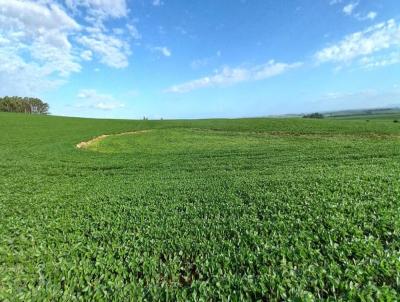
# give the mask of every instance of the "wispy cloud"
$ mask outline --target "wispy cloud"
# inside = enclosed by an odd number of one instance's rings
[[[165,3],[161,0],[152,0],[152,5],[155,6],[160,6],[164,4]]]
[[[353,1],[344,6],[342,10],[343,13],[348,16],[351,16],[360,21],[373,20],[377,17],[378,13],[374,11],[371,11],[367,13],[354,12],[361,2],[357,1]],[[343,0],[331,0],[329,3],[331,6],[343,3],[345,1]]]
[[[377,17],[377,13],[373,11],[369,12],[366,16],[366,19],[373,20]]]
[[[81,44],[89,49],[99,56],[101,62],[104,64],[114,68],[126,68],[129,64],[128,57],[131,53],[129,44],[125,41],[117,37],[110,35],[105,34],[101,32],[94,32],[89,35],[85,35],[78,38],[77,41]]]
[[[329,5],[335,5],[343,2],[343,0],[331,0],[329,3]]]
[[[125,105],[115,99],[112,95],[99,93],[93,89],[84,89],[79,92],[77,96],[79,100],[76,107],[82,107],[98,109],[103,110],[112,110],[125,107]]]
[[[171,50],[168,47],[164,46],[158,46],[156,47],[151,47],[151,50],[154,52],[156,52],[166,57],[170,57],[172,54]]]
[[[377,12],[371,11],[366,14],[365,15],[360,13],[358,13],[354,14],[354,16],[357,20],[362,21],[367,21],[365,20],[373,21],[377,16],[378,15]]]
[[[173,86],[167,89],[166,92],[175,93],[185,93],[202,88],[213,87],[217,87],[235,84],[250,81],[257,81],[277,76],[286,72],[289,70],[300,67],[303,64],[299,62],[290,64],[277,62],[272,60],[267,63],[246,68],[247,67],[235,67],[237,68],[226,67],[212,75]]]
[[[359,2],[353,2],[351,3],[347,4],[349,5],[344,6],[343,11],[346,15],[352,15],[352,14],[355,9],[359,4]]]
[[[330,101],[343,100],[348,100],[353,98],[364,97],[370,97],[375,96],[378,94],[376,90],[369,89],[371,90],[367,90],[348,92],[330,92],[323,94],[320,98],[320,100]]]
[[[381,54],[383,55],[371,56],[363,57],[363,58],[359,60],[359,65],[364,68],[369,69],[380,67],[390,66],[391,65],[400,64],[400,50],[398,51],[394,51],[389,53]]]
[[[208,65],[212,62],[216,60],[222,56],[222,52],[218,50],[215,55],[198,59],[192,61],[190,65],[192,69],[198,69],[204,67]]]
[[[380,23],[370,27],[363,31],[357,32],[347,36],[343,40],[329,46],[317,52],[315,56],[316,61],[320,63],[331,62],[342,64],[350,64],[353,60],[375,55],[386,51],[399,49],[400,45],[400,27],[393,18],[386,22]]]
[[[82,52],[81,55],[80,55],[83,60],[87,61],[91,61],[92,59],[93,54],[92,51],[88,50],[86,50]]]
[[[131,54],[130,43],[130,39],[140,39],[140,35],[136,27],[132,24],[126,24],[121,27],[113,28],[111,33],[103,23],[110,19],[120,19],[127,16],[129,12],[127,5],[126,0],[66,0],[66,6],[73,11],[85,14],[84,20],[87,23],[83,31],[76,40],[80,44],[91,51],[100,62],[112,68],[126,68],[129,64],[129,57]]]
[[[126,27],[127,28],[128,32],[131,36],[132,38],[138,40],[142,38],[140,37],[142,37],[137,28],[134,24],[127,24]]]
[[[400,106],[400,91],[394,87],[394,89],[384,90],[374,89],[370,89],[354,91],[345,91],[329,92],[322,95],[314,102],[321,105],[321,108],[333,108],[337,109],[364,108],[385,107],[389,107]]]

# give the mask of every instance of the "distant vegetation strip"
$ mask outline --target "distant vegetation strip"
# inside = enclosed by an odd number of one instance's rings
[[[308,118],[319,119],[323,119],[325,116],[323,114],[319,113],[310,113],[312,114],[307,114],[302,117],[304,118]]]
[[[336,111],[327,111],[311,113],[297,114],[289,114],[281,116],[272,116],[274,117],[297,118],[303,117],[304,118],[329,118],[352,119],[369,118],[378,119],[376,118],[383,119],[389,119],[400,114],[400,107],[394,107],[390,108],[386,108],[364,109],[344,110]]]
[[[342,111],[326,112],[323,114],[327,117],[338,118],[352,118],[365,117],[380,118],[384,116],[391,115],[399,114],[400,112],[400,108],[399,108],[393,107],[395,108],[382,108],[370,109],[348,110]]]

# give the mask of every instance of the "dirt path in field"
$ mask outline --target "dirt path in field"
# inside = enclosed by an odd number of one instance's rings
[[[132,135],[136,134],[145,133],[150,131],[152,130],[140,130],[138,131],[126,132],[115,134],[109,134],[101,135],[90,140],[81,142],[75,146],[79,149],[85,149],[89,147],[91,145],[100,141],[101,141],[110,136],[117,136]]]

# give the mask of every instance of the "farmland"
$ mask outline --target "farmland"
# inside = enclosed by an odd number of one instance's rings
[[[304,301],[325,300],[378,300],[395,301],[400,294],[400,125],[392,119],[346,120],[265,119],[152,121],[102,120],[0,113],[0,301],[49,301],[232,300]],[[104,134],[111,135],[80,149],[75,147],[79,143]]]

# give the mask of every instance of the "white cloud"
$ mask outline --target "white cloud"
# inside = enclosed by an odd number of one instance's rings
[[[152,47],[151,49],[153,52],[157,52],[161,54],[166,57],[170,57],[172,54],[171,50],[168,48],[164,46],[162,47]]]
[[[127,4],[125,0],[65,0],[66,6],[76,12],[77,12],[79,7],[87,9],[87,14],[91,15],[97,18],[119,18],[127,16],[128,12]]]
[[[82,52],[81,55],[80,55],[83,60],[87,61],[91,61],[92,59],[92,55],[93,55],[92,51],[88,50],[86,50]]]
[[[329,3],[329,5],[335,5],[343,2],[343,0],[331,0]]]
[[[137,39],[135,40],[141,39],[141,35],[138,30],[136,26],[132,24],[127,24],[126,26],[129,33],[133,39]]]
[[[192,69],[198,69],[202,67],[204,67],[208,65],[212,59],[212,57],[206,57],[208,58],[197,59],[192,61],[190,65]]]
[[[344,6],[342,10],[343,13],[348,16],[352,16],[356,19],[360,21],[370,20],[374,20],[377,16],[377,12],[371,11],[366,14],[360,13],[355,13],[355,9],[359,6],[360,1],[354,1]],[[343,3],[343,0],[331,0],[329,4],[332,5]]]
[[[123,106],[125,105],[118,103],[111,103],[99,102],[94,105],[94,108],[104,110],[112,110],[125,107]]]
[[[377,13],[373,11],[369,12],[366,16],[366,18],[370,20],[374,20],[377,16]]]
[[[59,7],[55,4],[45,5],[28,1],[14,1],[0,0],[0,36],[5,37],[17,52],[27,51],[41,64],[46,64],[49,73],[55,72],[64,75],[79,71],[80,67],[72,53],[72,46],[69,39],[71,34],[79,30],[80,26]]]
[[[100,62],[108,66],[116,68],[124,68],[128,66],[129,62],[128,58],[131,52],[130,48],[128,43],[120,38],[111,35],[107,35],[101,32],[97,32],[89,35],[82,36],[77,39],[79,43],[88,48],[100,57]]]
[[[112,110],[125,107],[125,105],[115,99],[112,95],[106,94],[102,94],[93,89],[87,89],[79,91],[77,98],[81,101],[77,105],[77,107],[82,107],[98,109],[103,110]]]
[[[81,26],[58,5],[52,1],[40,2],[13,0],[15,1],[0,0],[0,38],[1,65],[2,75],[0,81],[1,90],[3,94],[31,94],[57,86],[66,80],[61,79],[81,70],[79,59],[74,55],[71,41],[71,36],[81,30]],[[15,82],[10,84],[12,78]],[[33,87],[34,82],[37,88]]]
[[[393,49],[398,49],[400,46],[400,27],[393,18],[387,21],[370,27],[363,31],[354,33],[347,36],[341,41],[335,44],[329,46],[317,52],[315,55],[316,60],[320,63],[329,62],[334,62],[342,64],[349,64],[355,59],[373,55],[374,54]]]
[[[125,0],[66,0],[66,6],[77,14],[84,12],[86,14],[84,19],[90,25],[85,27],[85,31],[77,38],[77,42],[92,52],[95,57],[99,59],[101,63],[113,68],[126,68],[129,64],[129,57],[131,53],[130,47],[128,42],[130,38],[138,39],[141,36],[135,26],[131,24],[127,24],[123,27],[112,28],[110,32],[106,27],[103,22],[108,19],[113,19],[126,17],[129,11]],[[125,35],[127,31],[130,35]]]
[[[369,69],[388,66],[398,64],[400,63],[400,51],[396,51],[385,54],[384,54],[377,56],[371,56],[363,57],[363,58],[359,60],[359,65],[363,68]]]
[[[241,67],[234,68],[226,67],[212,75],[177,85],[175,85],[167,89],[166,92],[177,93],[186,93],[197,89],[209,87],[217,87],[235,84],[242,82],[262,80],[282,74],[291,69],[297,68],[303,64],[301,63],[292,63],[294,64],[281,63],[270,60],[268,63],[247,68]]]
[[[17,50],[13,51],[13,48],[8,48],[0,47],[0,95],[15,95],[38,96],[43,91],[53,89],[64,83],[65,79],[59,78],[53,79],[48,76],[49,71],[44,66],[31,62],[27,62],[17,54]]]
[[[367,20],[372,21],[376,18],[378,14],[376,12],[372,11],[368,12],[368,13],[364,15],[359,13],[355,14],[354,15],[355,18],[360,21],[365,21]]]
[[[19,27],[23,26],[26,30],[28,34],[35,34],[44,29],[49,29],[61,31],[64,30],[78,29],[80,27],[75,20],[69,16],[56,4],[51,2],[47,5],[39,2],[16,0],[11,1],[7,0],[0,0],[0,12],[2,17],[2,21],[6,21],[6,19],[10,22],[9,26],[14,25]],[[2,23],[3,26],[8,24]]]
[[[351,99],[355,97],[369,97],[374,96],[377,94],[377,90],[373,90],[369,89],[371,90],[366,90],[351,92],[330,92],[323,94],[320,98],[321,100],[330,101],[343,100],[347,100]]]
[[[347,15],[352,15],[352,14],[354,10],[359,4],[359,2],[354,2],[349,4],[345,6],[344,5],[343,12]]]
[[[82,62],[98,58],[100,62],[114,68],[122,68],[128,66],[131,52],[128,41],[132,38],[136,39],[141,35],[133,25],[122,26],[124,33],[118,35],[115,31],[110,31],[103,25],[103,21],[109,18],[121,18],[127,16],[129,12],[125,0],[66,0],[64,7],[56,0],[0,0],[0,46],[2,75],[0,79],[0,85],[2,93],[9,94],[28,94],[53,88],[65,82],[71,74],[80,72],[82,68]],[[73,18],[78,16],[82,23],[80,24]],[[14,79],[15,83],[10,83],[10,79]],[[32,82],[34,82],[37,88],[33,87]]]
[[[153,6],[160,6],[164,4],[163,1],[159,0],[153,0],[152,3]]]
[[[209,65],[214,61],[218,60],[222,55],[222,51],[218,50],[215,55],[203,58],[197,59],[192,61],[190,65],[192,69],[198,69]]]

